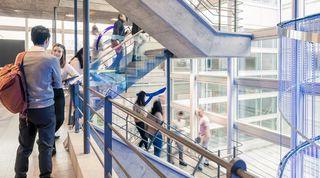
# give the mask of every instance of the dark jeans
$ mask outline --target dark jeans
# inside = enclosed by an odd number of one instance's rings
[[[120,65],[121,61],[124,56],[123,48],[119,53],[116,54],[116,58],[114,60],[113,64],[114,68],[116,71],[116,73],[119,73],[120,71]]]
[[[162,144],[163,144],[162,141],[162,135],[159,131],[156,136],[155,134],[155,138],[153,142],[154,148],[154,155],[158,156],[159,158],[161,154]]]
[[[32,152],[35,139],[37,132],[39,133],[39,138],[37,142],[38,146],[39,153],[39,157],[40,178],[49,178],[51,174],[52,170],[52,162],[51,158],[54,141],[54,137],[56,122],[54,105],[45,108],[37,109],[28,109],[28,123],[23,119],[19,119],[19,146],[17,150],[16,160],[15,164],[15,168],[16,178],[26,178],[26,174],[28,170],[29,158]]]
[[[178,148],[179,157],[179,161],[182,162],[184,161],[183,155],[184,151],[183,145],[181,143],[177,142],[176,143],[176,144]]]
[[[62,88],[58,89],[54,89],[54,102],[55,100],[54,108],[55,106],[56,123],[55,132],[57,132],[62,125],[64,121],[65,117],[64,118],[65,110],[65,99],[64,92]],[[54,147],[55,149],[55,145],[54,143]]]
[[[144,129],[145,129],[144,125],[146,125],[142,122],[135,122],[137,129],[141,137],[141,141],[139,143],[139,147],[140,147],[144,146],[147,151],[148,143],[148,136],[147,138],[146,133]]]

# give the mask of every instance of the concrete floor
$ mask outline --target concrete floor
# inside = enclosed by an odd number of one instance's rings
[[[0,167],[0,178],[13,178],[15,174],[14,171],[15,158],[16,152],[18,145],[18,116],[12,114],[7,111],[0,104]],[[74,178],[76,177],[72,167],[71,160],[68,153],[63,146],[63,142],[67,135],[67,126],[64,125],[59,132],[60,138],[56,141],[57,147],[57,154],[53,158],[53,172],[52,176],[56,178]],[[36,143],[33,152],[29,159],[29,165],[28,178],[34,178],[39,177],[38,156],[38,149]]]

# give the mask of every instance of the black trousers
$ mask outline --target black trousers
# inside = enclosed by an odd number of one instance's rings
[[[139,147],[140,147],[144,146],[145,148],[146,150],[148,146],[148,136],[147,138],[146,133],[144,129],[145,129],[144,125],[146,125],[142,122],[135,122],[137,129],[141,137],[141,141],[139,143]]]
[[[64,92],[62,88],[58,88],[60,89],[54,89],[54,98],[55,104],[54,104],[56,119],[56,123],[55,132],[57,132],[62,125],[64,121],[65,117],[65,99]],[[55,145],[54,143],[54,147],[55,149]]]
[[[40,178],[49,178],[52,172],[52,152],[54,141],[54,137],[56,122],[54,107],[53,105],[45,108],[35,109],[28,109],[28,122],[24,119],[20,118],[19,123],[19,146],[17,152],[15,164],[15,168],[16,178],[26,178],[28,169],[29,160],[29,156],[31,155],[37,132],[39,133],[39,140],[37,141],[39,153],[39,157]]]

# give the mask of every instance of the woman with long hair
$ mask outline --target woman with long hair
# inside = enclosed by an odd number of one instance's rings
[[[163,140],[161,132],[160,132],[155,129],[151,127],[147,127],[147,130],[150,135],[151,133],[151,140],[153,140],[154,150],[154,155],[160,157],[161,153],[162,145],[163,145],[162,140]],[[148,115],[148,118],[154,121],[161,126],[162,126],[163,122],[163,113],[161,103],[159,100],[156,100],[153,104],[153,106],[151,110],[151,114]]]
[[[66,57],[66,50],[64,45],[57,43],[55,45],[54,43],[52,50],[52,54],[58,58],[59,60],[60,65],[61,69],[61,76],[63,81],[70,77],[78,76],[79,74],[68,62],[67,64]]]
[[[145,109],[146,104],[145,100],[146,94],[144,91],[140,91],[137,95],[137,99],[134,106],[133,107],[133,111],[134,111],[139,114],[145,117],[146,116],[146,112],[144,112],[144,107]],[[139,147],[140,147],[144,146],[146,150],[148,146],[148,137],[146,136],[145,127],[145,123],[138,119],[134,118],[135,123],[138,131],[141,137],[141,141],[139,143]]]
[[[80,74],[83,74],[83,48],[81,48],[76,54],[70,61],[71,62],[69,62],[72,67]]]
[[[62,76],[62,80],[64,80],[67,76],[68,75],[77,75],[77,72],[68,64],[66,64],[66,51],[64,45],[58,43],[53,45],[52,51],[52,55],[56,56],[59,60],[61,71]],[[54,103],[55,109],[56,121],[56,125],[55,132],[57,132],[62,125],[64,121],[65,105],[65,98],[63,88],[54,88],[54,97],[55,105]],[[56,147],[54,142],[54,148],[52,152],[52,156],[56,154]],[[57,139],[60,136],[56,136]]]

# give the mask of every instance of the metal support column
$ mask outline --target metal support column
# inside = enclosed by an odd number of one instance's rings
[[[105,142],[104,149],[104,178],[109,178],[109,174],[112,175],[112,157],[109,152],[108,149],[112,150],[112,131],[109,126],[109,123],[111,126],[112,122],[112,103],[110,102],[108,97],[105,98],[104,118],[105,119],[104,128],[105,133],[104,134],[104,144]]]
[[[77,23],[78,19],[77,6],[77,0],[74,0],[74,54],[76,54],[78,50],[77,51],[78,41],[78,28]]]
[[[237,0],[234,0],[234,32],[238,31],[237,30]]]
[[[52,24],[52,44],[58,43],[57,42],[57,36],[56,38],[57,34],[57,27],[56,23],[57,17],[57,7],[54,7],[54,14]]]
[[[89,74],[90,58],[89,47],[90,49],[89,42],[90,44],[89,37],[89,24],[90,16],[89,11],[90,9],[89,4],[90,6],[90,1],[88,0],[84,0],[83,3],[83,47],[83,58],[84,62],[83,73],[84,97],[83,111],[84,115],[84,127],[83,125],[84,134],[83,132],[84,138],[84,153],[86,154],[90,153],[90,145],[89,141],[90,137],[90,131],[89,122],[88,124],[90,117],[90,109],[87,104],[90,103],[89,92]]]
[[[292,58],[293,66],[297,66],[296,67],[292,69],[297,71],[293,71],[292,76],[292,82],[296,87],[292,97],[294,102],[292,102],[292,110],[293,112],[292,117],[291,124],[293,128],[291,130],[291,149],[295,148],[299,144],[298,135],[296,131],[296,129],[301,129],[299,128],[303,126],[303,124],[299,124],[299,119],[303,118],[303,97],[300,88],[300,78],[303,64],[300,64],[299,58],[299,54],[297,54],[301,51],[301,47],[298,44],[296,40],[293,40],[292,45],[292,53],[293,51]],[[302,177],[303,169],[303,155],[299,155],[298,157],[294,158],[291,165],[291,169],[295,171],[291,171],[291,177],[294,178],[298,177]],[[299,18],[299,4],[300,6],[299,0],[292,0],[292,17],[295,19]],[[296,24],[294,30],[298,30]]]
[[[62,21],[61,28],[61,42],[64,46],[65,44],[65,26],[63,25],[65,25],[64,21]]]
[[[234,122],[236,118],[237,114],[237,85],[234,84],[235,73],[236,69],[237,71],[235,58],[228,58],[227,61],[227,96],[228,100],[227,102],[228,110],[227,117],[228,115],[227,126],[227,145],[229,155],[231,152],[232,154],[234,135]]]
[[[198,59],[190,59],[191,68],[190,79],[190,109],[191,107],[190,116],[190,129],[191,133],[190,134],[192,139],[195,139],[198,135],[198,120],[196,115],[196,111],[198,107],[198,89],[196,79],[198,64]]]
[[[29,32],[28,34],[29,30],[28,18],[25,18],[25,50],[27,51],[29,48]]]
[[[171,122],[171,80],[170,76],[171,70],[171,59],[173,56],[173,55],[169,50],[165,50],[166,59],[166,78],[167,76],[166,83],[166,95],[167,93],[166,102],[166,111],[167,125],[167,129],[170,130]],[[168,162],[172,162],[173,161],[171,158],[172,150],[171,139],[169,138],[167,138],[167,160]]]
[[[218,3],[218,19],[219,17],[218,22],[218,28],[220,32],[221,29],[221,14],[222,16],[221,11],[221,0],[219,0]]]

